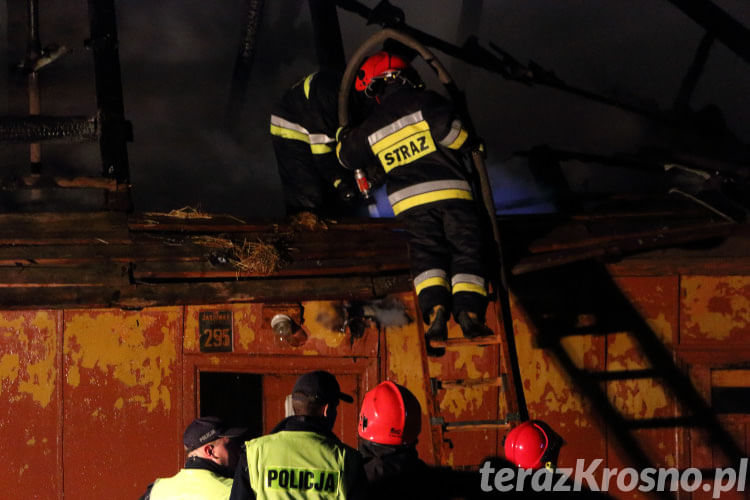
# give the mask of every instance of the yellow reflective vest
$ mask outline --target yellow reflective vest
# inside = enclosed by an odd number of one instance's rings
[[[225,500],[229,497],[233,481],[231,478],[226,478],[204,469],[181,469],[176,475],[169,478],[161,478],[156,480],[151,490],[150,500]]]
[[[309,498],[334,499],[350,499],[356,491],[361,493],[361,486],[353,483],[361,479],[361,458],[357,451],[342,443],[337,439],[309,431],[281,431],[246,442],[247,459],[250,483],[258,500],[302,499]]]

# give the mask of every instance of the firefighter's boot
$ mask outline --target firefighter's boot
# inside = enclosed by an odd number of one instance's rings
[[[436,348],[431,346],[430,342],[431,340],[440,341],[445,341],[447,338],[447,326],[448,314],[444,306],[439,305],[435,307],[434,306],[429,315],[430,320],[429,327],[425,335],[425,343],[428,356],[436,357],[440,357],[444,355],[446,351],[445,348]]]
[[[461,311],[458,315],[456,319],[463,333],[464,337],[471,339],[481,337],[493,336],[494,332],[479,319],[477,314],[475,313],[465,311]]]

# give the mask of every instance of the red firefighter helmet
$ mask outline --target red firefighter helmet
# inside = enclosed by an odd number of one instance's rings
[[[505,438],[504,447],[506,459],[522,468],[540,468],[542,465],[542,460],[549,446],[549,440],[547,434],[541,426],[533,421],[527,421],[517,426],[510,431]]]
[[[382,51],[369,56],[360,67],[357,73],[355,83],[355,89],[360,92],[366,91],[370,86],[374,79],[379,78],[398,77],[402,71],[409,67],[407,62],[399,56]]]
[[[363,400],[359,418],[358,433],[361,438],[380,444],[396,446],[412,444],[416,442],[421,428],[421,407],[415,396],[407,388],[389,381],[385,381],[366,393]]]

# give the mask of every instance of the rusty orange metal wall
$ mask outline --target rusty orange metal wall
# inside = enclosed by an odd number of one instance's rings
[[[182,320],[182,308],[161,308],[134,312],[114,310],[67,311],[64,320],[64,392],[63,452],[65,497],[76,498],[106,497],[115,492],[142,492],[155,477],[173,474],[181,455],[181,413],[182,399],[180,379]]]
[[[5,311],[0,314],[0,428],[3,436],[0,446],[0,458],[4,465],[0,470],[0,484],[16,498],[60,498],[62,489],[61,434],[62,427],[61,416],[60,367],[62,320],[62,312],[42,311],[25,312]]]
[[[295,348],[273,337],[261,304],[158,308],[139,311],[103,310],[0,312],[0,387],[3,403],[0,413],[0,428],[9,438],[0,443],[1,483],[14,485],[14,493],[23,498],[86,498],[96,496],[137,497],[154,478],[174,474],[182,463],[181,435],[185,424],[196,414],[199,389],[195,376],[200,370],[237,371],[280,375],[279,379],[267,386],[277,407],[296,372],[323,367],[342,375],[346,387],[359,398],[384,377],[402,383],[414,392],[424,408],[420,455],[433,464],[439,454],[444,464],[456,466],[477,465],[486,456],[502,456],[503,432],[483,430],[445,433],[446,442],[433,441],[427,410],[434,406],[447,421],[490,420],[504,417],[497,387],[443,389],[433,396],[429,389],[429,376],[451,379],[489,378],[498,376],[498,347],[455,347],[443,358],[422,358],[422,327],[412,293],[398,294],[413,322],[379,331],[372,324],[363,337],[354,341],[327,325],[331,302],[304,302],[304,325],[310,336],[305,344]],[[693,276],[620,276],[616,281],[661,340],[672,349],[708,399],[717,369],[750,354],[750,278]],[[533,327],[516,302],[512,301],[513,322],[525,395],[531,417],[547,421],[565,440],[559,464],[570,467],[578,459],[602,459],[615,468],[627,464],[627,458],[618,448],[611,429],[594,414],[591,407],[547,353],[535,345]],[[564,348],[579,368],[600,372],[646,367],[629,331],[598,336],[582,335],[564,338]],[[688,435],[671,429],[640,431],[647,455],[658,465],[712,467],[722,460],[699,434]],[[676,416],[678,407],[664,388],[652,380],[607,381],[605,391],[612,404],[626,416],[636,418]],[[201,354],[198,344],[200,310],[229,310],[233,311],[234,353]],[[354,445],[358,403],[343,412],[337,432]],[[744,447],[750,439],[750,421],[734,416],[724,420]],[[280,408],[266,413],[266,431],[282,414]],[[450,337],[461,337],[458,327],[451,321]],[[494,309],[487,312],[492,325],[497,327]]]

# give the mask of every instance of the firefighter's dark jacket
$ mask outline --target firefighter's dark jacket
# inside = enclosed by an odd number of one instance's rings
[[[196,493],[196,498],[203,498],[207,499],[220,498],[230,491],[234,470],[210,460],[198,457],[188,457],[183,469],[176,475],[170,478],[158,479],[147,487],[146,493],[138,500],[158,500],[164,498],[168,498],[179,493],[177,490]],[[157,482],[163,482],[155,491],[154,487]],[[201,491],[205,491],[205,496],[197,496]],[[212,490],[216,495],[211,495]]]
[[[308,144],[314,160],[314,165],[320,175],[328,185],[333,185],[341,175],[341,169],[335,157],[335,137],[338,124],[338,90],[340,85],[341,75],[336,72],[322,70],[305,77],[286,92],[272,110],[270,131],[273,136]]]
[[[244,500],[258,497],[269,498],[306,498],[305,493],[308,489],[315,498],[330,498],[363,499],[365,493],[366,479],[359,452],[344,444],[329,430],[325,419],[319,417],[303,416],[292,416],[283,420],[267,435],[245,443],[246,450],[251,450],[255,457],[267,456],[268,447],[283,447],[293,463],[248,463],[248,452],[242,454],[235,475],[230,500]],[[319,456],[336,457],[341,471],[336,471],[338,478],[325,474],[331,471],[331,460],[319,464],[315,463]],[[283,470],[287,466],[292,477],[283,480],[285,488],[281,488],[280,474],[274,475],[274,471]],[[262,477],[270,484],[263,485],[251,485],[251,477]],[[264,494],[255,494],[262,489]],[[296,472],[290,470],[297,467]]]
[[[337,147],[337,155],[342,165],[348,169],[364,168],[378,164],[385,170],[388,197],[396,215],[415,207],[450,199],[473,199],[466,169],[461,160],[461,154],[469,149],[468,132],[449,101],[434,91],[416,89],[399,85],[388,85],[375,108],[365,121],[343,137]]]
[[[423,498],[436,499],[463,498],[474,486],[467,478],[456,473],[447,467],[431,468],[419,458],[414,445],[394,446],[383,445],[360,439],[359,449],[364,461],[364,466],[368,481],[367,496],[368,500],[382,499],[391,500],[414,500]]]

